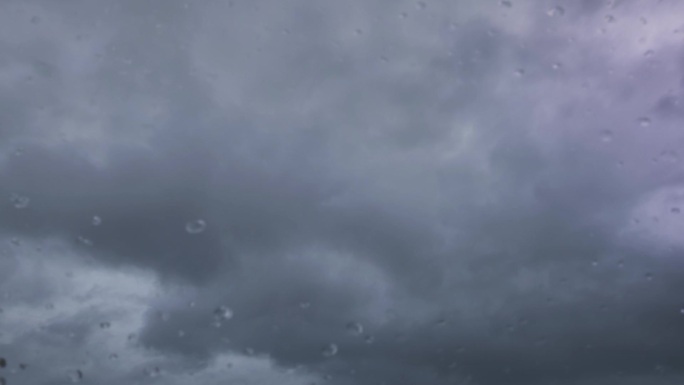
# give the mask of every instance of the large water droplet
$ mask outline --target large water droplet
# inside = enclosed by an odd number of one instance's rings
[[[563,16],[565,13],[565,11],[563,7],[559,6],[555,6],[547,11],[547,15],[551,17],[559,16]]]
[[[649,117],[645,117],[639,117],[637,120],[638,124],[642,127],[649,127],[652,123],[651,119]]]
[[[206,228],[206,223],[205,221],[201,219],[196,219],[198,220],[191,221],[187,223],[185,227],[186,231],[190,234],[198,234],[203,232]]]
[[[13,206],[17,209],[23,209],[28,207],[30,203],[30,198],[15,193],[11,195],[10,200]]]
[[[323,348],[321,352],[324,357],[331,357],[335,356],[338,352],[339,349],[337,345],[333,343],[331,343]]]
[[[354,335],[361,335],[364,330],[363,325],[357,322],[348,322],[345,327],[346,331],[351,334]]]

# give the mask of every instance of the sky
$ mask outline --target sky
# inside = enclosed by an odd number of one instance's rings
[[[456,385],[672,385],[684,383],[684,172],[682,165],[684,109],[684,4],[674,0],[533,0],[318,0],[0,0],[0,359],[1,385],[113,384]]]

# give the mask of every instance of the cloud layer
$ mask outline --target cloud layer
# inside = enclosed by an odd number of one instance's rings
[[[394,384],[676,384],[684,380],[684,297],[683,221],[684,181],[680,163],[682,99],[681,5],[674,2],[392,1],[313,2],[305,1],[10,1],[0,4],[0,197],[7,197],[0,207],[0,355],[9,363],[0,373],[9,384],[48,384],[70,380],[95,383]]]

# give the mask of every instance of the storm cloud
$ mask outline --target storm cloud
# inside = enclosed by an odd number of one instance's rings
[[[8,363],[0,372],[9,384],[99,383],[296,384],[558,384],[563,385],[678,384],[684,381],[684,174],[681,166],[682,128],[682,5],[674,1],[410,1],[200,0],[47,1],[7,0],[0,4],[0,199],[0,354]]]

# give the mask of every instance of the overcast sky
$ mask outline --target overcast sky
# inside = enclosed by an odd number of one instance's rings
[[[0,0],[0,348],[2,385],[114,384],[547,385],[671,385],[684,383],[684,113],[684,4],[678,1],[394,0]]]

